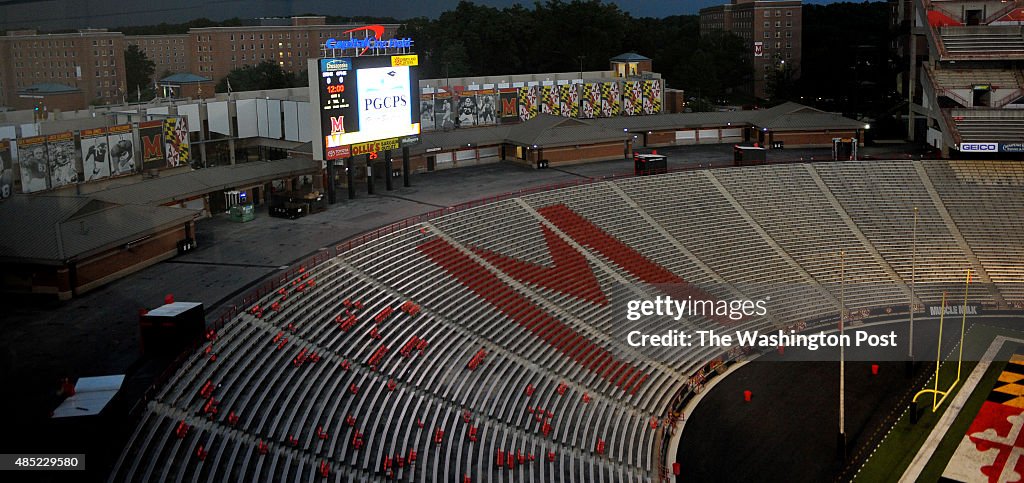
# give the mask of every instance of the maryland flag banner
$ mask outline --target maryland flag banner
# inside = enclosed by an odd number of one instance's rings
[[[622,110],[624,115],[632,116],[641,114],[643,111],[643,92],[642,81],[626,81],[623,85],[623,95]]]
[[[661,80],[647,80],[643,82],[643,114],[649,115],[654,114],[659,114],[662,109],[662,95]]]
[[[561,103],[560,110],[563,117],[579,117],[579,85],[575,84],[562,85],[560,99]]]
[[[190,153],[189,134],[187,126],[187,118],[180,117],[178,118],[167,118],[164,122],[164,127],[165,155],[167,163],[167,167],[176,167],[190,162]]]
[[[578,117],[583,118],[595,118],[600,114],[601,106],[601,97],[602,93],[600,84],[595,84],[591,83],[582,85],[582,92],[579,113]]]
[[[526,121],[536,116],[538,112],[538,96],[539,86],[527,86],[519,88],[518,104],[519,102],[519,116],[522,121]]]
[[[542,101],[540,107],[540,112],[542,113],[554,115],[561,115],[559,110],[560,106],[559,95],[561,86],[541,86],[541,95]]]
[[[601,107],[599,117],[612,117],[620,114],[620,102],[621,94],[618,82],[601,83]]]
[[[943,472],[943,481],[971,482],[982,481],[996,482],[1019,481],[1019,475],[1024,475],[1024,402],[1024,356],[1015,354],[1010,359]]]

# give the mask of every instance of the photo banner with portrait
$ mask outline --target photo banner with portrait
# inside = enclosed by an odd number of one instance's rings
[[[461,127],[469,127],[477,125],[477,109],[475,91],[463,91],[458,99],[458,125]]]
[[[576,84],[561,85],[560,102],[560,111],[562,116],[567,117],[579,117],[579,111],[580,97],[579,95],[580,85]]]
[[[448,130],[454,128],[456,110],[453,104],[454,100],[451,93],[445,92],[434,95],[434,107],[435,129],[440,130]]]
[[[21,193],[30,193],[45,190],[49,187],[48,164],[46,152],[46,136],[34,136],[25,138],[18,138],[19,165],[21,177]]]
[[[538,113],[538,107],[539,86],[525,86],[520,88],[518,93],[519,117],[521,121],[527,121],[535,117]]]
[[[590,83],[583,84],[581,88],[582,92],[581,96],[579,118],[596,118],[600,114],[601,106],[601,84]]]
[[[2,140],[0,143],[0,201],[4,200],[10,197],[13,193],[14,185],[12,152],[10,140]]]
[[[166,160],[164,152],[164,121],[162,120],[139,122],[139,137],[141,141],[142,153],[142,165],[144,170],[157,169],[162,169],[166,167]]]
[[[191,161],[189,132],[186,117],[171,117],[164,120],[164,134],[165,148],[164,152],[167,163],[166,167],[171,168],[186,165]],[[278,131],[281,130],[278,122]]]
[[[477,117],[478,125],[482,125],[487,126],[496,124],[498,116],[498,95],[496,89],[485,89],[477,92]]]
[[[423,94],[420,98],[420,117],[421,129],[424,131],[430,131],[436,129],[435,124],[434,107],[435,109],[433,94]]]
[[[499,99],[500,101],[500,113],[499,117],[502,124],[520,122],[518,96],[519,90],[514,88],[500,89]]]
[[[616,82],[607,82],[601,84],[601,107],[599,117],[612,117],[620,114],[621,93],[619,84]]]
[[[49,180],[51,189],[71,184],[78,183],[78,170],[76,166],[76,158],[74,136],[73,132],[66,132],[46,136],[46,148]]]
[[[643,81],[627,81],[623,83],[623,90],[622,113],[625,115],[630,116],[642,114],[643,110]]]
[[[80,134],[80,148],[82,155],[84,180],[87,182],[102,179],[110,176],[111,172],[110,167],[110,160],[107,141],[107,132],[106,128],[97,128],[93,129],[82,130]]]
[[[115,176],[128,175],[136,172],[135,147],[136,144],[133,138],[132,126],[129,124],[117,125],[107,128],[107,153],[109,158],[111,169],[111,174]]]

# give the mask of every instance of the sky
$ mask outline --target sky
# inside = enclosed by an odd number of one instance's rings
[[[454,8],[459,0],[376,0],[359,2],[343,0],[82,0],[0,0],[0,28],[7,29],[19,27],[38,28],[43,30],[156,24],[161,22],[181,23],[194,18],[203,17],[219,20],[234,17],[286,16],[310,12],[337,16],[389,16],[402,19],[420,16],[435,17],[441,12]],[[620,0],[615,2],[624,10],[636,17],[660,17],[683,14],[695,14],[700,8],[726,2],[729,0]],[[477,0],[476,3],[501,7],[519,3],[532,6],[533,0]],[[805,3],[831,3],[835,0],[805,0]]]

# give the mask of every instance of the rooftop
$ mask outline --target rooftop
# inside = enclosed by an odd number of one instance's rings
[[[57,83],[40,83],[28,86],[19,90],[19,93],[50,94],[54,94],[79,92],[79,89],[71,86]]]
[[[182,73],[176,73],[159,80],[160,83],[171,84],[186,84],[210,82],[212,79],[194,74],[189,72]]]

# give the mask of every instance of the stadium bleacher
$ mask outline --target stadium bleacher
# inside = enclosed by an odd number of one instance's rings
[[[839,311],[838,251],[846,251],[843,296],[848,310],[876,313],[909,303],[913,209],[918,208],[916,298],[922,304],[936,304],[943,289],[962,283],[965,268],[986,274],[994,286],[976,292],[976,301],[989,306],[1024,304],[1024,190],[1024,166],[1008,162],[924,161],[873,161],[782,165],[692,171],[587,184],[526,195],[421,221],[360,244],[316,266],[302,267],[273,290],[267,290],[208,338],[148,400],[138,425],[110,477],[111,481],[657,481],[667,463],[661,459],[671,404],[692,391],[688,377],[707,362],[732,356],[696,346],[683,348],[630,347],[625,341],[623,301],[675,290],[719,298],[771,298],[770,315],[737,322],[742,328],[775,329],[827,319]],[[720,320],[689,316],[679,323],[659,317],[644,322],[650,331],[718,326]]]
[[[1018,26],[1005,26],[985,25],[983,26],[947,26],[939,28],[939,33],[946,52],[951,56],[959,58],[1024,58],[1024,35]]]

